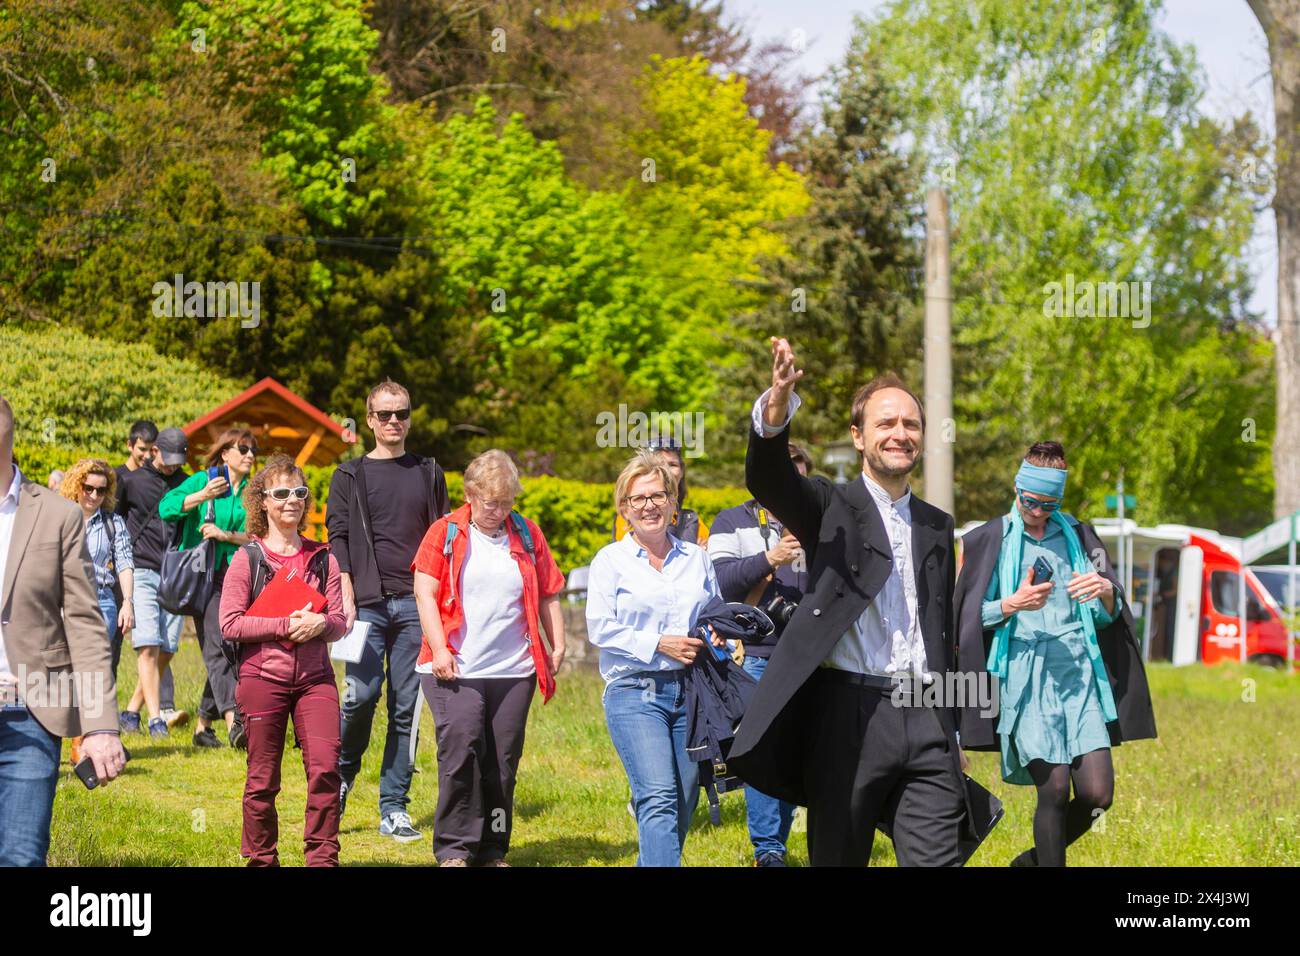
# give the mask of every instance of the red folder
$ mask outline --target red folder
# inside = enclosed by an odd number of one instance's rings
[[[304,581],[294,568],[281,568],[264,587],[257,598],[245,613],[251,617],[282,618],[289,617],[292,612],[303,608],[309,604],[312,611],[318,613],[326,606],[327,598]]]

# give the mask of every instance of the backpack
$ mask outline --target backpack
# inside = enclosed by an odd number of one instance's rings
[[[535,567],[536,563],[535,547],[531,533],[523,516],[512,510],[509,515],[509,519],[515,528],[522,540],[528,555]],[[444,547],[444,556],[450,564],[453,542],[459,532],[459,527],[454,522],[448,521]]]
[[[247,557],[250,569],[249,607],[257,599],[267,582],[267,564],[260,544],[255,540],[241,546]],[[328,563],[330,552],[328,548],[321,548],[311,557],[306,570],[314,574],[323,586],[328,579]],[[236,682],[238,682],[243,645],[233,641],[227,641],[223,639],[221,648],[223,655],[230,663],[233,669]]]

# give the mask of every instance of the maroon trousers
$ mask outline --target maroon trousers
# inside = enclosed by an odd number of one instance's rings
[[[243,800],[243,822],[241,855],[248,858],[248,866],[277,866],[278,816],[274,802],[280,790],[280,771],[288,720],[292,717],[308,781],[304,831],[305,858],[308,866],[338,866],[339,792],[340,707],[338,689],[332,680],[303,685],[289,685],[254,677],[241,677],[236,690],[237,703],[244,720],[248,744],[247,780]]]

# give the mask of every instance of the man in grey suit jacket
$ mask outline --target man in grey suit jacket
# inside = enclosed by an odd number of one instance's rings
[[[741,723],[727,763],[747,783],[776,798],[808,806],[808,849],[813,865],[866,865],[878,825],[890,833],[900,865],[951,866],[962,863],[959,841],[963,824],[970,817],[952,702],[932,692],[949,686],[955,660],[952,601],[955,573],[953,517],[912,495],[906,480],[919,458],[924,426],[922,405],[896,376],[883,376],[859,389],[852,407],[850,433],[863,458],[862,475],[843,485],[799,475],[787,454],[789,423],[800,403],[792,388],[801,375],[787,340],[773,339],[773,386],[755,403],[746,466],[748,490],[804,545],[809,569],[808,590],[784,632]]]
[[[36,482],[26,479],[13,461],[14,417],[9,403],[0,396],[0,866],[44,866],[63,736],[84,735],[82,749],[102,783],[120,774],[126,758],[119,740],[111,651],[91,581],[94,572],[84,538],[84,519],[77,505]]]

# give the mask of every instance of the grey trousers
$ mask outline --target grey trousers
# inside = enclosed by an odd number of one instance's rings
[[[527,715],[536,685],[536,677],[441,680],[430,674],[420,674],[421,686],[434,717],[437,743],[438,775],[438,796],[434,820],[433,850],[439,863],[455,857],[480,866],[505,857],[508,852],[513,820],[513,798],[518,766],[523,749]]]
[[[869,861],[878,822],[890,831],[899,866],[960,866],[959,833],[965,813],[964,787],[947,738],[932,706],[895,706],[891,690],[854,684],[851,675],[823,668],[811,679],[819,681],[813,718],[815,735],[804,771],[809,801],[807,833],[810,861],[815,866],[864,866]]]

